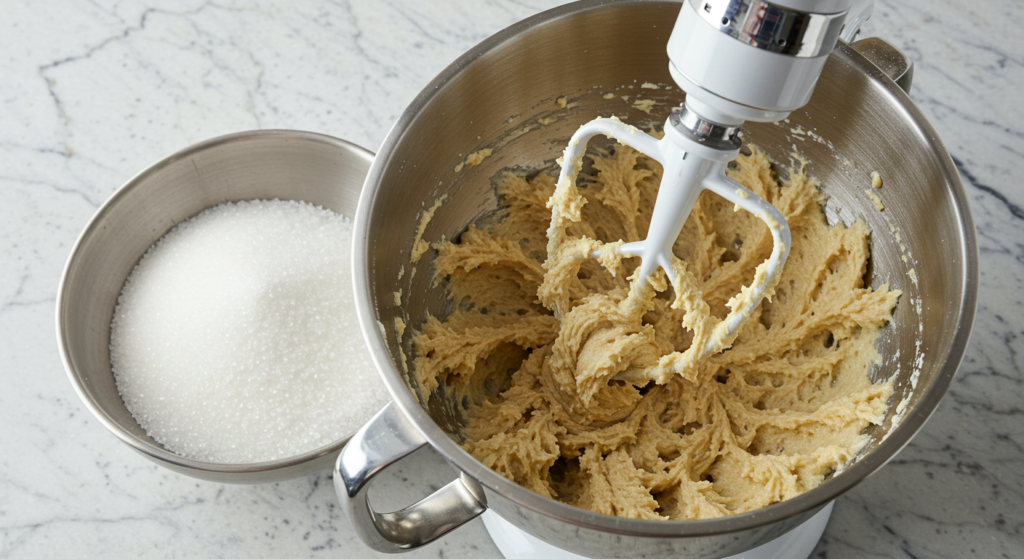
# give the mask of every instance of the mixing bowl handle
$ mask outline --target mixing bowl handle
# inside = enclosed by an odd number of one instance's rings
[[[386,513],[374,511],[368,501],[367,492],[373,476],[426,444],[426,440],[392,401],[358,431],[344,447],[337,460],[334,479],[337,496],[361,539],[369,546],[378,551],[393,553],[408,551],[428,543],[471,520],[486,510],[482,492],[467,486],[466,478],[457,479],[420,501],[402,510]]]
[[[872,37],[853,42],[849,47],[858,52],[896,83],[899,87],[909,94],[913,77],[914,69],[913,62],[905,55],[896,48],[879,38]]]

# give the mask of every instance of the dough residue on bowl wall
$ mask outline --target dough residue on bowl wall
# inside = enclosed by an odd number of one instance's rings
[[[430,208],[424,211],[420,215],[418,225],[414,235],[413,244],[410,257],[410,263],[415,264],[429,248],[429,243],[422,238],[428,225],[436,212],[441,206],[447,198],[447,193],[436,199],[433,203]],[[404,267],[403,267],[400,274],[404,273]]]

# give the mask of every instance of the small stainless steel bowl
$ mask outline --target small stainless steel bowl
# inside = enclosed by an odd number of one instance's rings
[[[110,326],[116,301],[126,278],[148,248],[178,223],[210,207],[230,201],[273,199],[305,201],[353,217],[362,185],[374,154],[347,142],[324,135],[298,131],[270,130],[235,133],[201,142],[161,160],[128,181],[98,211],[78,238],[63,272],[57,296],[56,317],[58,342],[64,366],[78,395],[100,422],[131,448],[160,465],[183,474],[212,481],[235,483],[265,483],[328,469],[351,434],[318,449],[284,459],[252,464],[221,464],[188,459],[172,453],[148,436],[128,411],[117,390],[109,361]]]

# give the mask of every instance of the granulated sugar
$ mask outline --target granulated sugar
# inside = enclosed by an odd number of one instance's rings
[[[390,399],[376,372],[364,343],[355,313],[351,276],[352,223],[348,218],[308,204],[275,200],[231,203],[212,208],[177,226],[150,248],[125,283],[111,325],[111,360],[117,387],[130,412],[154,439],[181,456],[218,463],[252,463],[282,458],[319,448],[354,431]]]

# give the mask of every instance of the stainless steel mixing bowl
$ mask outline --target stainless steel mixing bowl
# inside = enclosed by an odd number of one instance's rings
[[[78,395],[97,419],[126,444],[154,462],[178,472],[207,480],[235,483],[261,483],[275,481],[329,468],[350,434],[324,447],[289,458],[256,464],[219,464],[187,459],[168,451],[149,437],[130,414],[117,391],[111,371],[109,352],[110,326],[116,301],[127,276],[148,248],[175,225],[205,209],[229,201],[264,199],[301,200],[353,217],[364,178],[374,155],[355,145],[330,137],[306,132],[271,130],[238,133],[207,140],[167,157],[128,181],[102,206],[82,232],[68,259],[59,287],[56,314],[58,341],[63,362]]]
[[[440,196],[448,195],[425,228],[424,239],[456,238],[468,225],[498,207],[491,178],[508,168],[532,171],[553,163],[575,128],[594,117],[616,115],[635,125],[660,124],[683,97],[669,76],[665,45],[680,6],[671,2],[593,1],[568,5],[534,16],[489,38],[455,62],[422,91],[394,126],[373,163],[357,210],[355,248],[357,311],[373,356],[394,401],[356,435],[340,456],[334,478],[339,496],[364,541],[380,550],[399,551],[431,541],[489,507],[517,527],[553,545],[589,557],[725,557],[757,546],[790,530],[884,464],[908,442],[938,405],[962,359],[974,316],[979,275],[975,232],[961,181],[940,138],[908,96],[895,82],[898,55],[888,50],[887,74],[847,44],[840,45],[829,59],[810,104],[780,124],[748,124],[744,140],[762,147],[779,162],[789,163],[794,149],[806,157],[828,196],[827,218],[849,222],[861,216],[871,225],[873,258],[866,280],[875,287],[885,282],[904,291],[892,321],[876,344],[884,360],[873,374],[878,378],[896,377],[893,404],[883,425],[869,429],[870,443],[850,466],[813,491],[764,509],[726,518],[688,522],[654,522],[599,515],[542,497],[492,472],[459,447],[460,406],[441,395],[420,394],[402,361],[413,354],[408,331],[399,341],[392,326],[398,317],[415,329],[430,314],[443,317],[449,310],[443,285],[433,286],[432,251],[413,266],[409,256],[420,215]],[[391,514],[372,511],[365,495],[373,474],[422,445],[430,445],[446,458],[460,478],[415,506]],[[863,191],[870,190],[872,170],[882,175],[884,211],[878,211]],[[476,167],[459,166],[467,155],[487,146],[495,151]],[[658,102],[650,115],[633,105],[638,96]],[[405,294],[400,308],[393,300],[399,288]],[[661,85],[660,89],[641,88],[645,81]],[[563,109],[555,100],[566,95],[568,103]]]

